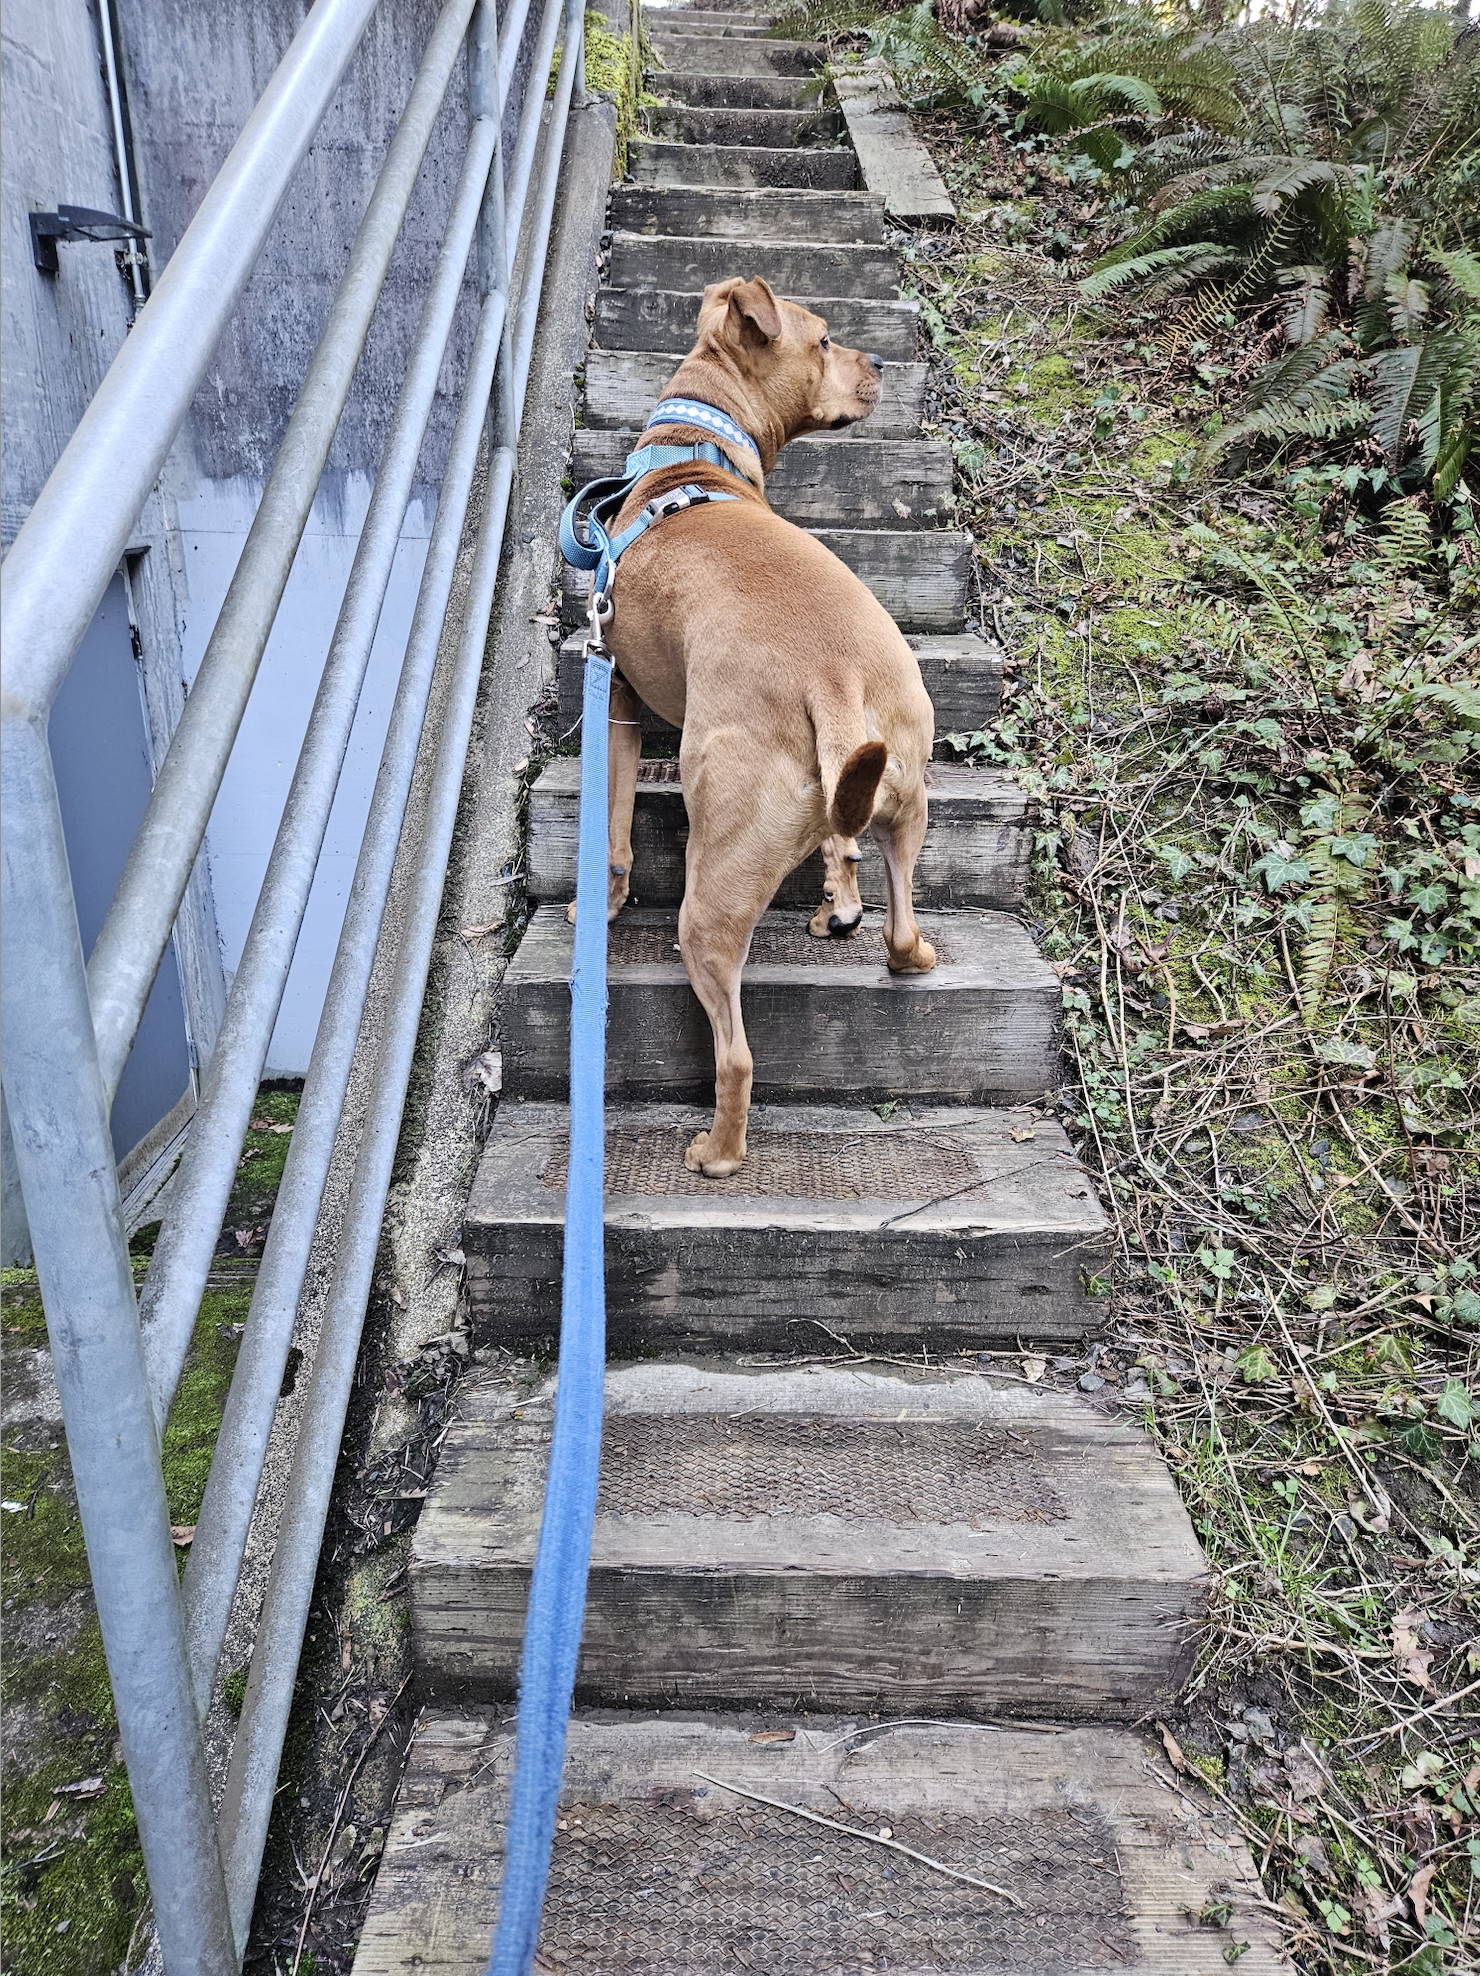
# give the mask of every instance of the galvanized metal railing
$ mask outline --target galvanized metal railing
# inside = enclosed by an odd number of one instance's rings
[[[235,1976],[246,1939],[414,1049],[502,546],[568,115],[582,91],[583,0],[504,0],[445,0],[381,169],[238,566],[92,956],[84,964],[46,728],[50,709],[286,194],[379,0],[316,0],[17,537],[0,575],[3,914],[0,981],[4,1084],[108,1666],[168,1976]],[[440,108],[466,44],[470,129],[461,172],[304,743],[141,1298],[135,1299],[108,1113],[202,841]],[[481,306],[384,751],[291,1146],[183,1584],[171,1540],[159,1454],[320,854],[469,255],[475,253]],[[373,1048],[378,1063],[304,1406],[219,1819],[214,1815],[201,1733],[240,1570],[355,1054]],[[363,1022],[479,457],[487,436],[488,465],[472,575],[450,669],[406,924],[397,935],[387,1013],[375,1034]],[[534,46],[511,159],[499,138],[522,44]],[[564,53],[553,99],[543,89],[563,26]]]

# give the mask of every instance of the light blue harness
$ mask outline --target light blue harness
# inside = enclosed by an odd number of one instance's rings
[[[662,517],[702,503],[738,499],[735,495],[686,483],[654,498],[615,540],[604,525],[614,516],[637,481],[660,468],[697,461],[720,467],[742,479],[748,478],[712,440],[686,444],[640,446],[626,457],[623,474],[592,481],[571,500],[562,516],[559,533],[562,556],[575,568],[594,571],[592,607],[599,622],[610,614],[610,588],[618,560],[626,549]],[[650,415],[643,432],[665,425],[683,424],[711,430],[760,457],[757,443],[721,409],[700,401],[671,397],[660,402]],[[587,508],[585,540],[578,531],[577,516]]]

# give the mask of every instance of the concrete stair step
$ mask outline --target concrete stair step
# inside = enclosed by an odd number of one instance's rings
[[[920,662],[922,677],[935,709],[938,755],[941,737],[956,731],[972,732],[994,719],[1000,704],[1003,672],[1002,650],[973,635],[907,635],[907,640]],[[575,731],[581,718],[584,639],[579,633],[563,641],[559,655],[557,677],[562,732]],[[658,739],[654,752],[676,753],[678,731],[645,708],[642,720],[643,734]]]
[[[612,228],[625,233],[721,238],[738,241],[769,240],[790,236],[808,241],[877,244],[883,240],[883,199],[867,192],[626,185],[614,188],[609,206]]]
[[[837,143],[842,131],[842,113],[835,107],[802,110],[706,109],[674,105],[658,105],[643,110],[646,129],[654,137],[673,143],[701,145],[750,146],[772,149]]]
[[[635,439],[683,358],[681,353],[635,350],[591,350],[586,358],[584,428],[576,434],[577,445],[586,444],[583,434],[614,428]],[[880,403],[864,422],[838,432],[818,434],[785,450],[781,456],[783,465],[798,444],[815,442],[827,444],[868,440],[917,438],[922,423],[928,370],[924,363],[885,363]]]
[[[605,1211],[608,1348],[618,1356],[717,1350],[833,1352],[842,1338],[857,1351],[970,1352],[1023,1340],[1075,1340],[1101,1320],[1082,1284],[1109,1256],[1106,1218],[1058,1123],[1017,1112],[912,1103],[883,1118],[861,1106],[756,1105],[749,1120],[747,1158],[735,1176],[715,1182],[687,1171],[683,1150],[710,1117],[702,1107],[655,1104],[614,1105],[608,1115]],[[474,1339],[525,1354],[550,1352],[559,1332],[569,1109],[561,1103],[503,1103],[480,1163],[463,1225]]]
[[[900,277],[895,255],[885,246],[774,240],[739,243],[721,238],[662,236],[617,232],[612,237],[608,278],[611,288],[697,291],[738,273],[763,277],[780,296],[829,295],[886,301],[895,299]]]
[[[900,626],[922,631],[959,632],[963,625],[973,551],[972,537],[966,532],[941,530],[856,530],[815,527],[808,530],[853,570]],[[562,568],[562,606],[565,624],[573,626],[586,620],[591,574],[573,570],[567,565]]]
[[[651,92],[664,103],[702,109],[804,110],[835,107],[823,77],[802,75],[695,75],[665,71],[650,78]]]
[[[1031,805],[1019,786],[1000,771],[941,764],[929,770],[930,827],[914,874],[914,897],[918,906],[965,906],[1012,911],[1022,903],[1029,873]],[[640,770],[633,830],[632,904],[676,908],[684,895],[688,826],[677,760],[645,761]],[[564,755],[549,763],[530,792],[526,887],[532,899],[566,903],[575,897],[577,829],[581,765],[578,757]],[[783,882],[774,902],[778,908],[814,910],[822,899],[823,871],[820,853],[815,853]],[[886,897],[883,860],[868,833],[860,839],[859,885],[865,904],[882,907]]]
[[[713,144],[687,144],[639,139],[628,147],[629,179],[638,184],[683,186],[714,185],[805,188],[819,190],[851,190],[860,184],[856,155],[850,149],[745,147]]]
[[[650,40],[662,67],[648,73],[660,88],[665,75],[673,73],[704,74],[727,78],[766,75],[795,76],[820,74],[826,63],[826,49],[822,44],[755,37],[668,32],[658,15],[649,21]]]
[[[613,286],[597,291],[594,322],[595,340],[606,350],[668,351],[689,349],[694,342],[702,290],[673,291]],[[919,310],[911,303],[792,290],[791,296],[827,320],[831,334],[840,342],[877,353],[888,362],[910,363],[917,359]]]
[[[1169,1474],[1144,1435],[1071,1396],[965,1373],[828,1366],[742,1370],[731,1361],[616,1365],[607,1371],[602,1466],[576,1700],[589,1705],[780,1706],[1054,1716],[1136,1717],[1170,1698],[1191,1670],[1193,1627],[1205,1597],[1205,1565]],[[424,1691],[494,1700],[514,1693],[531,1563],[538,1538],[555,1384],[551,1375],[532,1391],[490,1371],[465,1381],[413,1541],[409,1571],[414,1655]]]
[[[784,449],[766,483],[766,497],[776,512],[801,525],[872,525],[894,529],[931,529],[948,516],[952,492],[952,454],[946,441],[917,439],[890,439],[878,436],[845,446],[796,440]],[[597,477],[620,473],[629,450],[637,444],[638,431],[576,431],[571,467],[577,486]]]
[[[1061,997],[1059,981],[1017,921],[1001,914],[926,912],[919,919],[940,959],[927,975],[894,975],[886,968],[879,914],[868,914],[855,936],[839,941],[813,939],[802,913],[767,912],[757,926],[744,978],[744,1020],[755,1063],[756,1097],[1015,1103],[1038,1098],[1056,1079]],[[713,1088],[712,1033],[678,954],[676,912],[626,908],[610,932],[607,1091],[615,1098],[705,1098]],[[563,907],[538,907],[499,989],[505,1091],[527,1099],[564,1097],[567,1091],[572,937]]]
[[[1146,1976],[1228,1976],[1224,1948],[1240,1945],[1239,1976],[1288,1973],[1248,1850],[1228,1821],[1191,1791],[1162,1784],[1159,1744],[1123,1727],[1072,1727],[1053,1733],[940,1722],[889,1729],[853,1719],[577,1715],[570,1724],[539,1966],[597,1976],[841,1976],[868,1969],[975,1976],[1090,1976],[1115,1967]],[[515,1750],[513,1722],[494,1710],[472,1708],[420,1717],[355,1963],[356,1976],[479,1976],[496,1914]],[[866,1832],[888,1824],[900,1842],[971,1877],[1007,1887],[1021,1908],[864,1839],[847,1837],[724,1788],[727,1783]],[[1226,1929],[1200,1926],[1195,1918],[1215,1901],[1231,1907]]]

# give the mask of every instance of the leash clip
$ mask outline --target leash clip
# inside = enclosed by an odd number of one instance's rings
[[[613,612],[612,602],[606,591],[598,591],[593,588],[589,601],[588,612],[588,626],[585,644],[585,654],[589,656],[594,654],[605,656],[606,650],[603,635],[603,627],[610,622]]]

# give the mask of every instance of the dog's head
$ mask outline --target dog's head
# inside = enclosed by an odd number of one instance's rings
[[[763,279],[731,278],[708,286],[701,301],[694,358],[718,356],[754,403],[754,426],[769,425],[775,447],[806,433],[845,427],[866,417],[879,402],[883,361],[877,356],[833,343],[825,320],[795,303],[779,299]]]
[[[855,839],[830,836],[823,841],[824,885],[822,902],[809,922],[809,931],[818,938],[843,936],[852,933],[862,921],[863,911],[858,875],[861,854]]]

